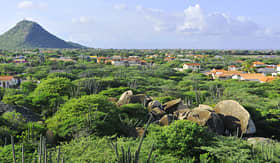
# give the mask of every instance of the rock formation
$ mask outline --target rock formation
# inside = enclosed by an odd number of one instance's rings
[[[235,133],[238,132],[244,134],[253,134],[257,131],[256,130],[254,123],[251,119],[249,112],[242,106],[237,102],[232,100],[226,100],[218,103],[215,108],[215,112],[222,116],[223,116],[224,125],[226,130],[227,130],[231,133]]]

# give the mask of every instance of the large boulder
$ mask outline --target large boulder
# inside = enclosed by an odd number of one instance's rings
[[[175,112],[174,113],[174,114],[177,118],[179,120],[186,120],[188,118],[189,114],[191,111],[191,109],[183,109],[179,110]]]
[[[121,106],[125,104],[129,104],[131,97],[132,95],[133,97],[133,93],[130,89],[129,91],[124,92],[121,96],[117,103],[118,106]]]
[[[180,110],[176,112],[177,115],[179,120],[188,120],[196,123],[202,126],[207,126],[209,129],[211,131],[222,135],[224,132],[224,127],[222,118],[217,114],[215,112],[210,106],[206,105],[200,105],[200,106],[191,110],[189,109]]]
[[[256,132],[256,128],[254,123],[248,111],[242,106],[237,102],[232,100],[226,100],[218,103],[215,108],[214,107],[215,112],[222,116],[223,116],[224,125],[226,130],[230,132],[232,134],[237,134],[237,132],[240,134],[253,134]]]
[[[168,102],[164,104],[163,105],[164,110],[168,113],[173,114],[175,111],[183,109],[186,109],[186,106],[184,105],[182,100],[180,99],[175,99],[177,100],[173,100]]]
[[[147,107],[149,112],[151,112],[154,108],[158,108],[162,109],[163,108],[161,103],[158,101],[152,101],[148,103],[148,107]]]
[[[162,118],[166,113],[165,111],[158,107],[154,108],[153,108],[151,112],[151,113],[155,119],[156,120],[158,120]]]
[[[130,89],[129,91],[124,92],[121,96],[117,103],[118,106],[121,106],[126,104],[135,103],[140,103],[144,105],[144,106],[148,106],[147,105],[151,100],[152,99],[144,94],[141,94],[133,95],[133,93]]]
[[[170,115],[165,115],[159,120],[159,124],[162,126],[167,126],[171,124],[174,119],[175,121],[175,117],[173,115],[169,114]]]

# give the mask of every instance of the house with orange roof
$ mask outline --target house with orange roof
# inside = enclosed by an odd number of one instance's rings
[[[237,79],[245,81],[255,81],[259,82],[266,77],[264,74],[258,73],[244,73],[242,74],[235,75],[231,78],[236,79]]]
[[[262,67],[266,66],[266,64],[262,62],[256,61],[257,62],[253,62],[253,67]]]
[[[111,58],[107,57],[97,57],[97,63],[99,64],[107,62],[105,61]]]
[[[183,70],[188,69],[196,70],[200,70],[201,66],[199,63],[185,63],[183,66]]]
[[[276,79],[280,79],[279,78],[272,76],[267,76],[263,78],[261,78],[259,79],[261,83],[265,83],[270,82]]]
[[[21,80],[13,77],[14,76],[0,76],[0,87],[7,88],[13,87],[20,84]]]
[[[237,66],[233,65],[229,65],[231,66],[228,66],[228,71],[237,71],[238,70]]]
[[[233,76],[238,75],[243,73],[239,71],[227,71],[223,69],[214,69],[209,72],[205,74],[208,75],[212,77],[214,79],[231,79]]]

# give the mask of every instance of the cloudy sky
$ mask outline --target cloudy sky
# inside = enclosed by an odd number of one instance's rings
[[[0,33],[2,34],[21,20],[26,19],[35,21],[42,25],[45,29],[63,39],[80,43],[91,47],[102,48],[184,48],[207,49],[280,49],[280,14],[279,10],[280,0],[25,0],[10,0],[1,2],[0,27]]]

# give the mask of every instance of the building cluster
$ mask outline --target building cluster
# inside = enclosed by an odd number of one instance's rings
[[[264,83],[272,81],[276,79],[278,79],[278,74],[280,74],[280,65],[268,65],[262,62],[258,62],[258,61],[252,63],[251,68],[254,68],[256,71],[256,73],[250,73],[242,71],[240,71],[241,68],[234,65],[228,66],[228,70],[220,69],[214,69],[209,72],[206,73],[206,75],[208,75],[212,77],[214,79],[234,79],[246,81],[258,81],[256,82]]]
[[[99,64],[111,64],[117,66],[143,66],[148,65],[147,61],[140,59],[140,57],[138,56],[130,56],[127,58],[122,57],[120,56],[104,57],[90,56],[91,59],[96,59],[96,62]]]

